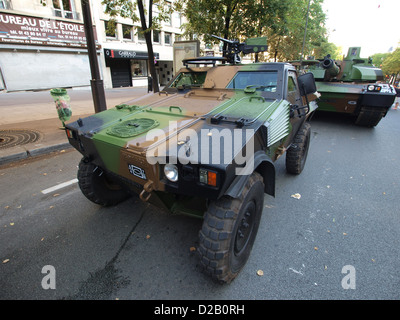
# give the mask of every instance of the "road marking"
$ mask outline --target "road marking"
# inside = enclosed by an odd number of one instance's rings
[[[68,186],[78,182],[78,179],[76,178],[71,180],[57,185],[46,189],[41,191],[41,193],[46,194],[50,193]]]

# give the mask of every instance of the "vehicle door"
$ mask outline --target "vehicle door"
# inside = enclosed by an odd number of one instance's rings
[[[287,74],[287,80],[286,99],[290,104],[290,121],[293,129],[288,140],[291,141],[293,137],[297,132],[300,126],[305,118],[306,109],[304,108],[303,101],[302,97],[300,96],[300,92],[297,80],[297,75],[295,71],[289,70]]]

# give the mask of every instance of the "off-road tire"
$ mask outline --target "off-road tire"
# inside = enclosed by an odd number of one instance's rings
[[[300,174],[304,168],[308,153],[309,146],[310,142],[311,131],[311,127],[309,123],[305,122],[301,127],[294,138],[292,144],[286,153],[286,168],[287,172],[294,174]]]
[[[205,214],[202,228],[199,234],[199,245],[198,252],[200,256],[200,261],[205,273],[209,274],[213,279],[220,283],[230,283],[239,273],[247,261],[257,234],[263,208],[264,198],[264,186],[262,178],[260,174],[254,172],[249,178],[239,198],[223,197],[210,203],[209,207]]]
[[[362,108],[361,108],[360,112],[355,121],[355,124],[361,126],[370,127],[374,127],[379,123],[383,116],[383,113],[373,108],[370,108],[364,107]]]
[[[88,162],[82,159],[79,164],[78,174],[77,175],[79,187],[86,198],[93,202],[102,206],[110,206],[118,204],[128,198],[130,194],[118,184],[111,180],[103,170],[99,167],[90,162]]]

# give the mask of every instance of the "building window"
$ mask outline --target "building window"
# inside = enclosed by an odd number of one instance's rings
[[[164,41],[165,45],[171,45],[172,43],[172,34],[170,33],[165,32],[164,35]]]
[[[78,13],[75,10],[75,4],[74,0],[53,0],[53,15],[59,17],[70,19],[79,19]]]
[[[160,31],[154,30],[153,31],[153,42],[156,43],[160,43]]]
[[[138,39],[140,42],[144,42],[146,41],[143,31],[142,33],[142,29],[138,29]]]
[[[166,5],[167,7],[168,20],[166,21],[166,25],[172,26],[172,4],[169,2],[168,1]]]
[[[123,38],[123,39],[128,40],[133,40],[132,33],[132,31],[133,27],[129,25],[122,24]]]
[[[6,0],[0,0],[0,9],[10,9],[10,7],[7,2]]]
[[[104,21],[105,27],[105,29],[106,37],[115,38],[116,38],[116,26],[115,22],[111,21]]]

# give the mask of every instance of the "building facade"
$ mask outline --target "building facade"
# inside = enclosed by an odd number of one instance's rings
[[[27,90],[40,90],[58,87],[74,88],[90,86],[91,76],[80,0],[0,0],[0,90],[12,91]],[[115,33],[111,34],[106,29],[111,18],[105,12],[100,0],[90,0],[91,13],[94,27],[99,65],[105,88],[137,86],[147,86],[149,73],[147,48],[144,37],[138,32],[140,23],[133,23],[131,19],[116,17],[116,24]],[[169,21],[162,24],[161,30],[152,31],[153,49],[155,54],[159,85],[165,85],[171,78],[173,74],[173,43],[178,40],[182,40],[182,19],[180,15],[174,12],[170,17]]]

